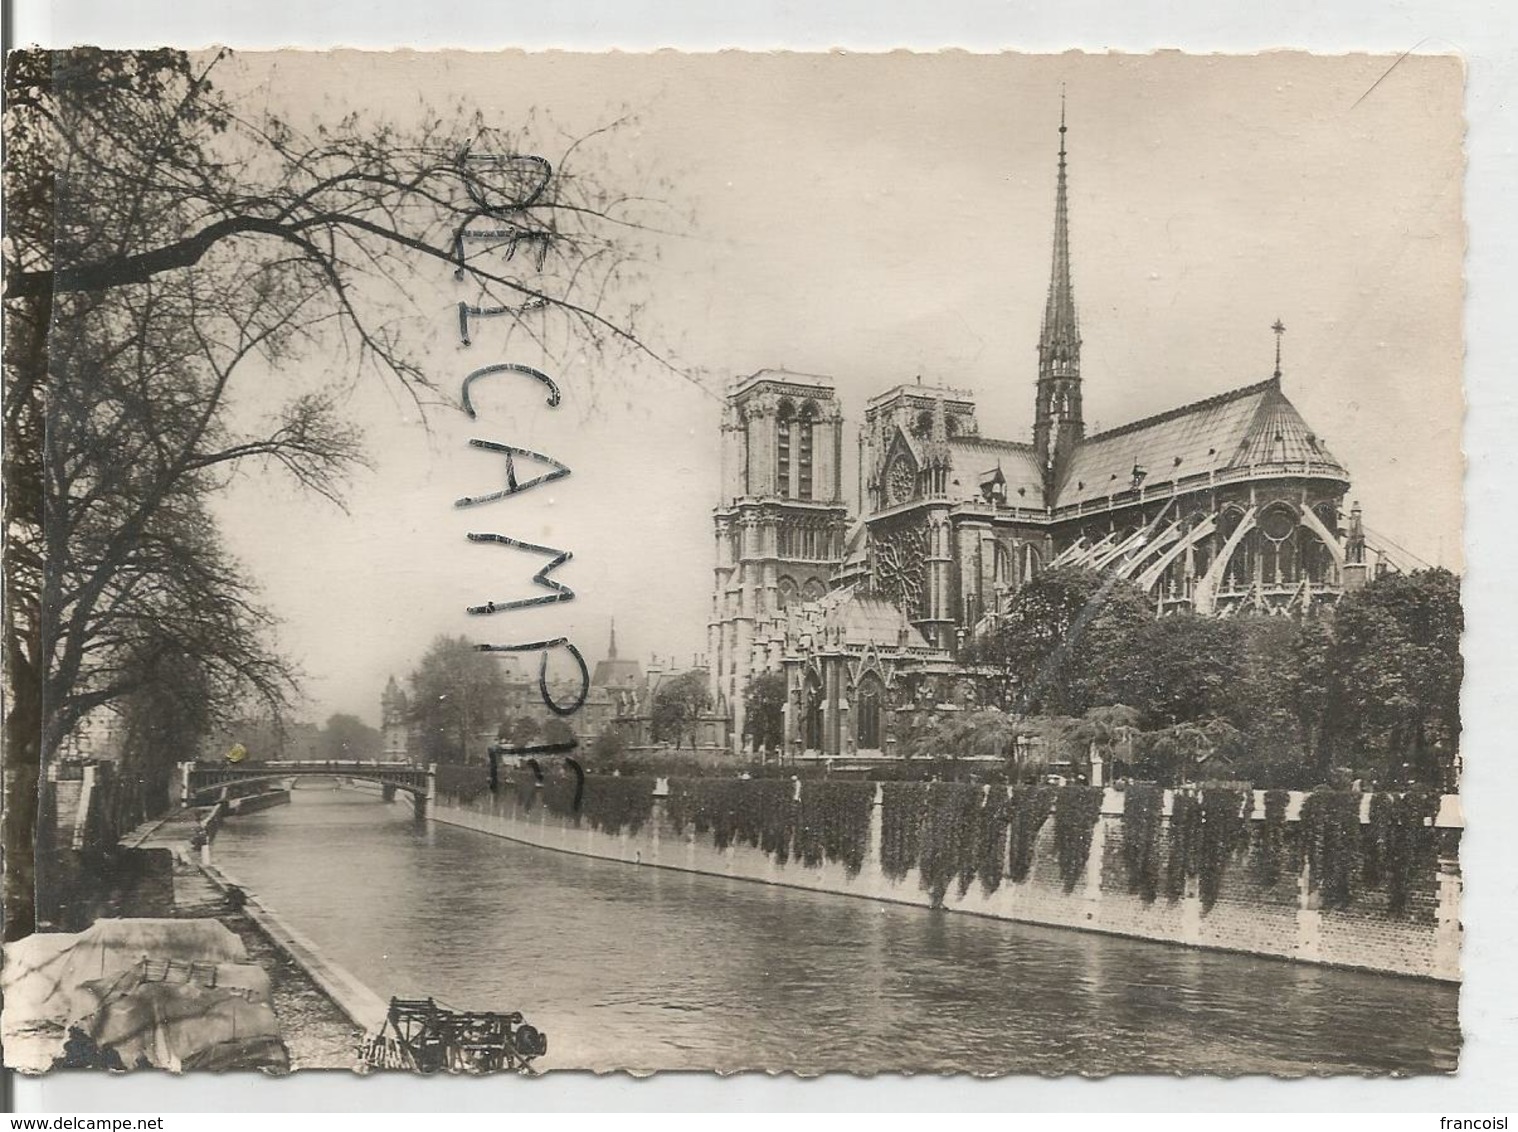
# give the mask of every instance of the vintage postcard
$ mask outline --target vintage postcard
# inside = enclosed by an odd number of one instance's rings
[[[14,52],[6,70],[4,1060],[13,1069],[503,1072],[712,1070],[824,1073],[1424,1075],[1455,1072],[1461,1047],[1462,63],[1451,55],[615,54],[103,51]]]

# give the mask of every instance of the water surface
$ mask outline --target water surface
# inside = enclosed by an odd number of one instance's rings
[[[1452,986],[1021,924],[572,856],[434,823],[416,824],[407,805],[383,805],[373,794],[301,787],[290,805],[227,821],[215,841],[214,859],[382,996],[435,997],[459,1008],[519,1010],[550,1037],[543,1068],[894,1070],[1043,1073],[1424,1073],[1454,1070],[1458,1048],[1457,991]]]

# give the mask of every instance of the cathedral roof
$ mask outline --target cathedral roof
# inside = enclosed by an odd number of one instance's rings
[[[735,395],[752,387],[767,383],[782,385],[796,385],[812,387],[822,387],[830,390],[835,386],[831,376],[793,371],[782,368],[764,368],[752,374],[738,377],[729,384],[729,395]]]
[[[869,546],[868,527],[864,520],[856,519],[846,536],[842,565],[845,571],[855,567],[862,566],[867,563]]]
[[[1200,475],[1215,474],[1254,466],[1289,465],[1308,468],[1315,474],[1348,479],[1346,470],[1315,435],[1281,389],[1278,377],[1262,381],[1088,437],[1076,450],[1058,492],[1057,506],[1063,507],[1126,492],[1133,487],[1134,467],[1145,469],[1144,488],[1148,489]]]
[[[980,437],[952,437],[948,441],[953,470],[952,493],[962,500],[977,500],[981,498],[980,484],[985,476],[1000,468],[1006,487],[1005,497],[1008,504],[1041,507],[1043,487],[1032,444]]]
[[[614,618],[610,621],[608,651],[606,657],[597,663],[591,683],[593,687],[631,688],[642,680],[641,666],[635,658],[619,658],[618,653]]]
[[[591,683],[596,687],[621,688],[633,687],[642,681],[641,665],[638,660],[631,658],[620,659],[615,657],[599,660],[595,667]]]
[[[897,606],[884,598],[862,592],[855,585],[828,592],[823,597],[788,610],[792,623],[792,635],[810,633],[828,644],[839,639],[844,646],[874,646],[878,648],[929,648],[928,642]]]

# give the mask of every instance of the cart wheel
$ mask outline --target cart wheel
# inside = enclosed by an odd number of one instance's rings
[[[513,1037],[513,1043],[518,1053],[525,1057],[538,1056],[546,1052],[547,1046],[546,1038],[531,1025],[523,1024],[517,1028]]]

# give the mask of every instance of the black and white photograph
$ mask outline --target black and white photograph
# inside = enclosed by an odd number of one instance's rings
[[[3,1064],[20,1071],[559,1075],[563,1072],[1447,1077],[1461,1068],[1463,750],[1465,67],[1458,54],[574,53],[74,49],[13,51],[6,74]]]

